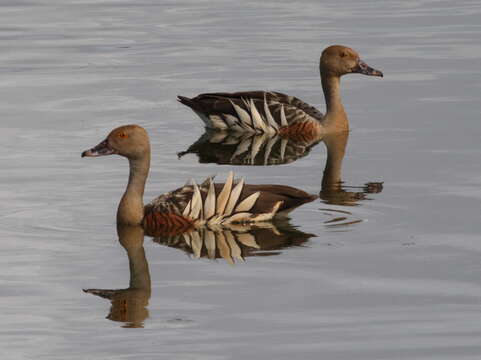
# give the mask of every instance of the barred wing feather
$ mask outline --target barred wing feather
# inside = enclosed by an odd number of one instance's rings
[[[276,92],[254,91],[233,93],[211,93],[201,94],[192,99],[181,96],[177,97],[180,102],[192,108],[201,118],[207,127],[222,130],[226,129],[239,130],[256,133],[276,134],[281,127],[290,125],[297,122],[313,121],[318,123],[324,116],[314,107],[295,97]]]
[[[147,205],[145,210],[146,218],[153,214],[158,217],[167,217],[162,221],[167,222],[171,221],[175,224],[181,224],[184,228],[190,225],[194,227],[207,226],[219,226],[232,223],[250,223],[270,220],[280,212],[287,213],[303,203],[309,202],[317,198],[302,191],[288,186],[278,185],[246,185],[242,179],[236,183],[234,179],[234,174],[230,172],[224,184],[215,184],[210,177],[200,185],[194,183],[160,196]]]

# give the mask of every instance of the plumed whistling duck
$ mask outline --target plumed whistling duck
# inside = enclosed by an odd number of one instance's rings
[[[137,125],[127,125],[112,130],[105,140],[94,147],[83,152],[81,157],[93,157],[117,154],[127,158],[129,162],[130,172],[127,187],[118,206],[117,217],[117,222],[121,224],[134,225],[142,225],[150,231],[157,231],[161,230],[165,233],[177,233],[201,226],[222,226],[223,224],[268,221],[275,217],[284,215],[300,205],[311,201],[318,197],[295,188],[282,185],[247,185],[242,179],[236,183],[231,172],[224,184],[214,183],[211,177],[198,186],[195,182],[159,196],[144,207],[143,200],[144,189],[150,166],[150,144],[148,135],[145,129]]]
[[[283,136],[289,137],[304,133],[314,136],[330,133],[345,131],[349,129],[348,120],[341,101],[340,92],[340,77],[345,74],[356,73],[372,76],[383,76],[382,72],[372,68],[360,59],[358,53],[351,48],[339,45],[333,45],[325,49],[322,53],[319,66],[321,79],[326,105],[326,114],[324,115],[314,107],[295,97],[276,92],[256,91],[250,91],[231,93],[209,93],[201,94],[193,98],[178,96],[178,100],[183,104],[189,106],[204,122],[206,127],[221,130],[228,130],[259,133],[278,133]]]

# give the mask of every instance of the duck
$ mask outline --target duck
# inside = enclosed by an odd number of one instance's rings
[[[340,77],[346,74],[355,73],[371,76],[383,77],[383,73],[369,66],[361,60],[358,53],[351,48],[341,45],[332,45],[323,50],[320,59],[319,67],[322,86],[326,104],[326,112],[324,116],[319,110],[296,97],[277,92],[267,91],[249,91],[229,93],[222,92],[214,93],[205,93],[192,98],[179,95],[177,101],[191,108],[203,121],[206,127],[218,130],[230,130],[238,132],[266,133],[273,134],[277,133],[285,137],[295,137],[300,135],[319,136],[330,133],[349,131],[349,122],[342,103],[340,93]]]
[[[147,131],[139,125],[125,125],[112,130],[104,140],[94,147],[81,153],[81,157],[97,157],[117,154],[129,160],[129,175],[126,189],[119,203],[117,211],[117,224],[140,225],[151,232],[161,232],[172,235],[200,227],[221,227],[226,224],[241,223],[250,223],[270,221],[277,217],[284,217],[292,210],[305,203],[312,201],[318,197],[291,186],[267,184],[262,185],[246,184],[243,179],[235,181],[234,174],[230,172],[225,183],[214,183],[212,176],[199,185],[194,180],[175,190],[162,194],[144,206],[143,198],[146,181],[150,170],[151,148]]]

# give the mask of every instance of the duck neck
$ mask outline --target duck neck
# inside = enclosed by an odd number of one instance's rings
[[[340,88],[340,77],[336,75],[326,74],[321,71],[321,79],[326,105],[326,114],[321,123],[328,132],[332,132],[347,131],[349,128],[347,117],[341,101]]]
[[[150,152],[147,152],[141,157],[133,159],[129,159],[129,166],[130,170],[128,183],[119,205],[117,213],[117,222],[122,224],[133,225],[137,225],[141,224],[144,214],[143,196],[146,180],[148,176],[150,165]]]

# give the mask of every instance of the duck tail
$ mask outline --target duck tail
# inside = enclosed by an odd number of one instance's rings
[[[178,95],[177,98],[178,101],[183,104],[192,108],[193,108],[195,103],[194,102],[192,99],[184,96]]]

